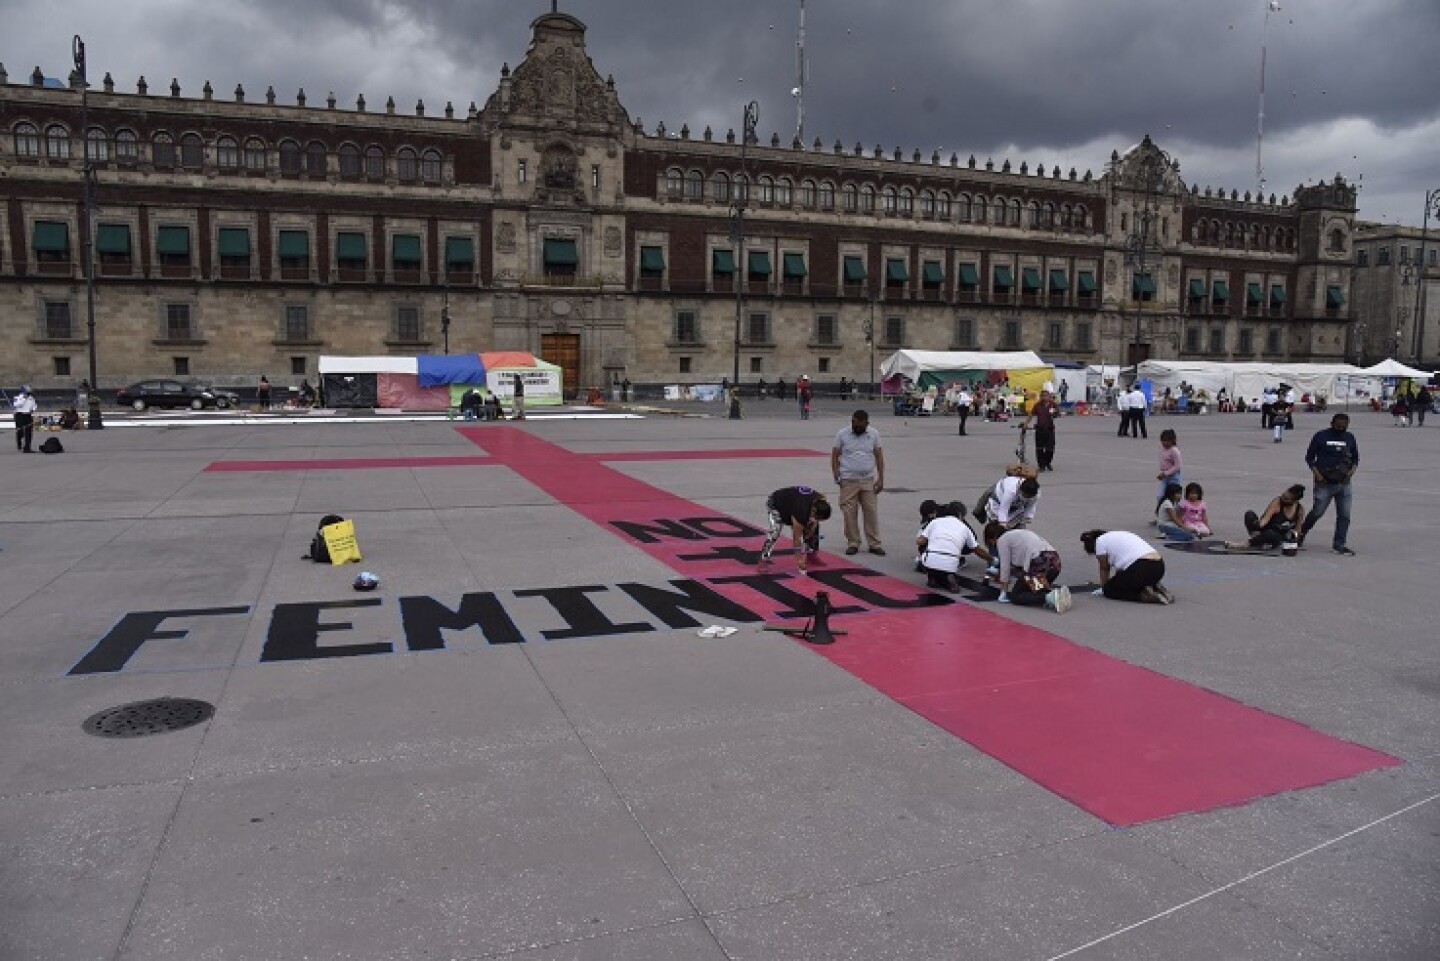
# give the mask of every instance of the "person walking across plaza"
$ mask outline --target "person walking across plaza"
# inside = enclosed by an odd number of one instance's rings
[[[1156,476],[1158,483],[1156,509],[1157,513],[1166,498],[1168,487],[1172,485],[1183,485],[1183,462],[1176,432],[1167,428],[1160,435],[1161,450],[1159,456],[1159,471]]]
[[[1120,419],[1116,437],[1125,437],[1129,431],[1131,419],[1130,415],[1128,391],[1120,389],[1114,391],[1113,404],[1119,415]]]
[[[25,384],[11,400],[16,437],[17,452],[32,453],[32,445],[34,414],[38,406],[29,386]]]
[[[824,494],[804,486],[793,486],[774,491],[767,499],[768,534],[759,559],[763,564],[770,561],[773,548],[786,527],[790,528],[800,572],[806,572],[808,555],[818,551],[820,538],[819,524],[832,515],[831,507]]]
[[[796,395],[802,420],[809,420],[811,404],[813,396],[813,390],[809,377],[802,375],[797,382]]]
[[[257,396],[258,406],[263,410],[268,410],[271,406],[271,402],[272,388],[267,376],[261,375],[257,389]]]
[[[862,409],[853,412],[851,426],[836,433],[832,450],[832,473],[840,491],[840,505],[844,521],[844,532],[847,544],[846,553],[852,555],[858,553],[862,531],[856,514],[863,515],[864,536],[871,554],[885,555],[878,527],[877,495],[883,491],[885,464],[880,436],[869,424],[868,412]]]
[[[514,372],[513,377],[512,399],[513,407],[513,420],[525,420],[525,388],[523,376]]]
[[[1426,415],[1429,411],[1433,403],[1433,399],[1426,385],[1421,385],[1413,399],[1412,409],[1415,425],[1423,428]]]
[[[1334,553],[1351,557],[1356,553],[1346,545],[1350,523],[1353,490],[1351,479],[1359,463],[1358,444],[1353,434],[1348,431],[1349,416],[1342,413],[1333,416],[1330,427],[1318,432],[1312,437],[1305,456],[1305,462],[1311,468],[1314,485],[1312,507],[1302,526],[1299,538],[1302,547],[1306,537],[1334,500],[1337,515],[1332,545]]]
[[[1130,436],[1148,439],[1148,432],[1146,424],[1146,417],[1148,405],[1148,400],[1137,382],[1126,395],[1128,401],[1129,425]]]
[[[1164,561],[1148,542],[1131,532],[1119,531],[1091,530],[1080,536],[1085,552],[1097,558],[1101,588],[1095,592],[1111,599],[1165,605],[1173,603],[1173,595],[1161,584],[1165,571]]]
[[[1053,471],[1053,461],[1056,443],[1056,433],[1054,417],[1059,414],[1059,407],[1049,391],[1042,391],[1040,397],[1032,407],[1021,427],[1022,431],[1029,429],[1034,425],[1037,466],[1038,471]]]
[[[966,426],[974,399],[967,386],[962,383],[956,395],[956,408],[959,419],[959,425],[958,436],[967,436]]]

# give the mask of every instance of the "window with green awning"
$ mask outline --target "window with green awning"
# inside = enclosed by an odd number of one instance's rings
[[[69,249],[68,230],[68,225],[61,222],[38,221],[34,224],[32,246],[36,252],[53,253],[67,253]]]
[[[422,256],[421,241],[419,235],[397,234],[392,237],[392,258],[395,266],[406,268],[418,268],[422,262]]]
[[[220,228],[218,239],[218,253],[223,258],[229,257],[248,258],[250,254],[250,241],[248,228]]]
[[[923,282],[927,285],[941,285],[944,281],[944,271],[941,263],[937,261],[925,261],[922,266],[922,274]]]
[[[1336,308],[1343,306],[1345,303],[1345,296],[1342,287],[1338,285],[1332,285],[1327,287],[1326,301],[1327,307]]]
[[[662,248],[657,246],[642,246],[640,250],[640,267],[643,273],[662,274],[665,269],[664,253]]]
[[[309,239],[307,231],[299,230],[280,230],[278,240],[278,252],[280,257],[285,259],[298,258],[307,258],[309,254]]]
[[[157,253],[163,256],[188,256],[190,251],[190,235],[189,228],[184,226],[162,226],[158,228],[156,249]]]
[[[735,269],[733,250],[714,250],[712,254],[712,269],[716,275],[728,277],[733,276]]]
[[[1206,296],[1206,285],[1204,280],[1200,278],[1192,278],[1189,282],[1188,292],[1190,300],[1204,300]]]
[[[752,277],[763,277],[768,278],[772,272],[769,251],[749,251],[747,259],[748,274]]]
[[[886,262],[886,279],[888,283],[904,283],[908,281],[909,277],[907,264],[903,259],[895,258],[889,258]]]
[[[1147,299],[1153,297],[1157,291],[1153,276],[1148,273],[1135,273],[1132,279],[1132,294],[1135,299]]]
[[[446,237],[445,248],[446,265],[453,268],[472,268],[475,262],[473,242],[471,237]]]
[[[1262,303],[1263,298],[1262,285],[1258,283],[1249,283],[1247,286],[1247,303],[1251,305],[1258,305]]]
[[[97,252],[103,254],[129,255],[131,251],[130,228],[125,224],[100,224],[97,229],[96,244]]]
[[[1221,280],[1215,280],[1212,285],[1212,300],[1217,303],[1225,303],[1229,301],[1230,297],[1228,282]]]
[[[845,256],[844,261],[844,278],[846,283],[862,283],[866,280],[867,274],[863,258],[858,256]]]
[[[366,238],[365,234],[358,232],[342,232],[337,235],[336,254],[339,261],[357,262],[363,264],[368,260]]]
[[[1051,269],[1049,278],[1050,282],[1050,291],[1053,293],[1065,293],[1069,288],[1068,275],[1064,269]]]
[[[783,276],[788,279],[802,279],[808,273],[803,253],[788,252],[783,254]]]
[[[1040,290],[1041,284],[1040,274],[1038,268],[1028,267],[1022,268],[1022,290],[1026,293],[1036,293]]]
[[[578,253],[575,240],[566,238],[548,238],[544,240],[543,251],[544,263],[546,267],[574,267],[578,265]]]
[[[1006,265],[998,265],[994,267],[993,276],[993,284],[995,289],[1001,291],[1008,291],[1013,289],[1014,283],[1013,273],[1010,267]]]
[[[1286,301],[1286,291],[1282,285],[1272,285],[1270,291],[1270,300],[1272,305],[1283,305]]]
[[[1080,271],[1077,276],[1077,289],[1080,294],[1088,295],[1095,294],[1098,288],[1095,276],[1092,271]]]
[[[972,263],[962,263],[959,267],[959,282],[962,287],[967,288],[976,288],[979,284],[979,280],[978,267]]]

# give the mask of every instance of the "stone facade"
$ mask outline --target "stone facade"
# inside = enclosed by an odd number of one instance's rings
[[[1353,290],[1355,318],[1354,358],[1368,365],[1389,357],[1426,370],[1440,368],[1440,224],[1428,232],[1393,224],[1356,223]]]
[[[361,97],[354,106],[249,100],[181,96],[180,88],[119,94],[108,76],[82,99],[79,89],[0,80],[0,327],[10,348],[0,360],[0,382],[70,387],[88,374],[82,153],[89,142],[94,169],[95,350],[102,387],[175,372],[223,384],[252,385],[262,372],[282,386],[314,375],[319,354],[440,353],[490,349],[527,349],[563,366],[569,390],[607,383],[702,383],[729,377],[868,381],[892,349],[1033,349],[1054,360],[1113,363],[1145,358],[1334,360],[1347,352],[1355,191],[1339,179],[1279,200],[1198,189],[1148,137],[1094,173],[1009,162],[760,139],[742,146],[733,132],[645,130],[586,55],[584,24],[555,12],[534,20],[529,50],[480,108],[370,112]],[[743,193],[743,246],[736,243],[733,212]]]

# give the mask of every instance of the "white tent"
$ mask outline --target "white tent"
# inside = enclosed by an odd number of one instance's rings
[[[1356,372],[1356,376],[1379,377],[1395,377],[1428,380],[1434,376],[1433,372],[1425,371],[1412,368],[1393,359],[1387,359],[1370,367],[1361,369]]]
[[[1256,363],[1239,363],[1192,361],[1168,361],[1148,360],[1138,365],[1139,378],[1150,380],[1158,394],[1168,387],[1174,392],[1182,381],[1195,388],[1204,388],[1213,398],[1222,387],[1233,397],[1251,400],[1259,397],[1266,388],[1286,383],[1301,393],[1320,394],[1332,398],[1336,396],[1336,379],[1362,375],[1360,369],[1348,364]]]
[[[991,370],[1023,370],[1051,367],[1032,351],[997,352],[929,351],[899,350],[884,361],[881,368],[881,377],[888,379],[897,373],[911,381],[918,381],[921,374],[928,371]]]

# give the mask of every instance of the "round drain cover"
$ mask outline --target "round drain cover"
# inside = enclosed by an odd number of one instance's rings
[[[86,732],[97,736],[115,738],[141,737],[184,729],[207,721],[214,714],[214,706],[204,701],[174,698],[162,698],[123,705],[102,711],[88,718],[82,725]]]

